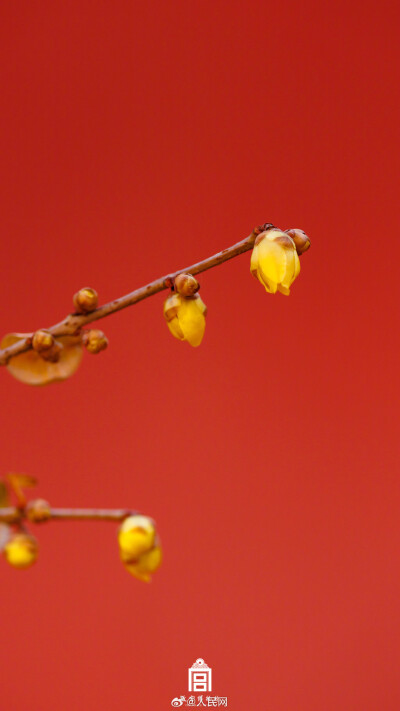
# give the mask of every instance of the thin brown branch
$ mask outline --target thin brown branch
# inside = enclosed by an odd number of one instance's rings
[[[139,512],[125,509],[81,509],[59,508],[51,508],[49,514],[48,520],[94,520],[113,521],[118,522],[124,520],[127,516],[136,514]],[[0,508],[0,523],[16,524],[29,518],[25,509],[13,507]]]
[[[176,271],[158,279],[130,293],[104,305],[87,314],[80,314],[74,313],[70,314],[62,321],[47,329],[55,337],[78,334],[82,327],[132,305],[159,292],[171,287],[175,278],[182,273],[189,273],[195,275],[219,265],[251,249],[257,236],[267,225],[267,223],[254,229],[250,235],[241,241],[204,260],[183,269]],[[26,351],[30,350],[32,342],[32,335],[0,351],[0,365],[6,365],[10,358]]]

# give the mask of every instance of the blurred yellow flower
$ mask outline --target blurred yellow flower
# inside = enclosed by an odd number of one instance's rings
[[[146,516],[138,515],[133,515],[126,518],[121,525],[118,534],[118,539],[121,559],[129,573],[141,580],[148,582],[151,580],[151,574],[157,570],[161,563],[162,555],[161,549],[154,521]]]
[[[164,315],[169,329],[173,336],[182,341],[187,341],[191,346],[195,347],[199,346],[203,338],[206,324],[205,317],[207,309],[199,294],[187,297],[175,292],[165,300],[164,307]]]
[[[55,362],[45,358],[45,353],[41,354],[33,349],[12,357],[7,364],[7,370],[18,380],[29,385],[44,385],[67,379],[76,371],[81,361],[83,350],[80,337],[66,336],[61,336],[54,342],[57,346],[57,358]],[[0,347],[4,349],[25,338],[30,334],[11,333],[5,336],[1,342]]]
[[[282,294],[289,295],[291,285],[300,272],[300,263],[295,244],[292,238],[287,234],[278,229],[270,229],[260,234],[257,238],[252,252],[250,269],[252,274],[262,283],[268,293],[275,293],[278,289]]]
[[[13,535],[5,545],[3,551],[7,562],[13,567],[22,569],[30,567],[36,560],[38,556],[38,545],[36,539],[31,535],[24,533],[18,533]]]

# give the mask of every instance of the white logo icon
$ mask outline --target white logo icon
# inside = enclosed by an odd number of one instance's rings
[[[212,670],[202,658],[198,658],[188,670],[188,684],[189,696],[180,695],[173,698],[171,702],[171,706],[176,708],[184,706],[193,708],[194,707],[205,709],[204,707],[228,707],[228,697],[211,696],[212,686]]]
[[[212,688],[212,670],[205,662],[202,658],[198,658],[192,666],[188,670],[188,688],[189,692],[211,692]]]

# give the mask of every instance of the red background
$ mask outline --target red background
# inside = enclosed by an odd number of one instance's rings
[[[173,697],[187,694],[187,668],[201,655],[213,668],[215,695],[227,696],[231,710],[306,711],[391,711],[399,708],[399,484],[396,472],[398,353],[395,349],[395,287],[400,251],[395,226],[397,209],[397,20],[394,2],[239,2],[235,1],[81,2],[3,2],[0,11],[2,85],[0,222],[3,241],[0,290],[2,334],[51,325],[71,310],[71,296],[81,285],[95,286],[104,302],[233,244],[261,222],[306,229],[314,242],[290,297],[267,295],[249,272],[249,253],[201,276],[201,294],[209,309],[205,340],[198,350],[172,339],[162,318],[162,294],[102,322],[111,344],[107,352],[86,359],[71,381],[43,389],[28,388],[1,371],[1,467],[39,477],[39,494],[56,506],[131,506],[157,518],[165,553],[164,565],[149,587],[129,577],[119,562],[113,523],[55,523],[36,530],[41,545],[40,562],[26,573],[0,566],[2,598],[1,705],[3,711],[97,709],[167,710]]]

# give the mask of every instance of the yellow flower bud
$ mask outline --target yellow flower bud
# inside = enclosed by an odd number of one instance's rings
[[[121,559],[126,569],[134,576],[144,581],[149,582],[151,578],[151,574],[157,570],[161,563],[162,553],[154,521],[148,517],[140,515],[133,515],[126,518],[121,525],[118,534],[118,539]]]
[[[174,279],[174,283],[175,291],[180,294],[184,296],[193,296],[198,290],[200,286],[198,281],[190,274],[180,274]]]
[[[104,333],[100,330],[95,329],[91,329],[83,334],[82,341],[88,351],[93,354],[97,354],[108,347],[108,340]]]
[[[98,304],[98,296],[97,292],[93,289],[89,287],[81,288],[74,296],[73,301],[76,312],[85,314],[89,313],[97,308]]]
[[[18,380],[24,383],[34,385],[44,385],[69,378],[77,369],[81,361],[83,351],[80,337],[68,336],[60,336],[52,347],[39,353],[33,349],[20,354],[10,359],[7,364],[7,370]],[[1,348],[6,348],[19,341],[27,338],[30,334],[22,334],[12,333],[4,337],[0,345]]]
[[[51,517],[51,511],[50,504],[46,501],[42,499],[38,499],[30,501],[27,505],[26,510],[27,518],[32,522],[36,523],[40,523],[49,520]]]
[[[36,539],[29,534],[23,533],[16,533],[9,540],[4,547],[4,554],[7,561],[13,567],[22,569],[30,567],[36,560],[38,556],[38,545]]]
[[[308,236],[302,229],[293,228],[285,231],[291,238],[295,244],[298,255],[302,254],[310,248],[311,244],[310,238]]]
[[[300,272],[300,263],[294,242],[289,235],[277,229],[270,229],[260,234],[256,239],[251,258],[251,264],[250,268],[251,272],[263,285],[268,293],[274,293],[278,290],[285,295],[289,295],[291,285]]]
[[[206,324],[205,317],[207,311],[206,307],[198,293],[190,297],[186,297],[177,293],[175,293],[166,299],[164,306],[164,315],[169,329],[173,336],[179,340],[186,341],[194,347],[199,346],[203,338]]]

